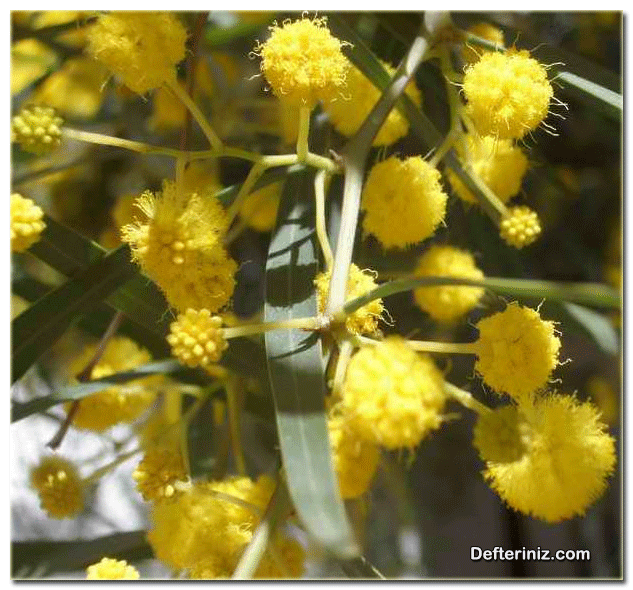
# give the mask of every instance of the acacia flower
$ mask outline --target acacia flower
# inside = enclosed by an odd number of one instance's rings
[[[124,560],[118,560],[111,558],[104,557],[97,563],[87,567],[87,580],[135,580],[140,578],[138,571]]]
[[[40,239],[41,234],[47,225],[43,220],[43,210],[30,199],[23,197],[17,193],[11,194],[10,207],[10,228],[11,252],[22,252],[26,250]]]
[[[11,141],[18,143],[23,150],[39,155],[45,154],[51,151],[61,143],[61,127],[64,119],[56,115],[54,108],[43,106],[31,106],[22,108],[19,114],[13,117],[11,123]]]
[[[523,247],[531,244],[537,239],[541,232],[540,222],[537,213],[526,206],[516,206],[508,209],[507,216],[500,222],[500,236],[506,243],[519,249]]]
[[[200,366],[205,368],[219,361],[224,350],[228,347],[228,343],[224,338],[222,331],[222,320],[220,316],[212,316],[208,309],[196,310],[189,308],[185,313],[179,314],[176,321],[171,324],[170,333],[166,338],[172,349],[172,354],[184,364],[191,367]]]
[[[82,481],[74,465],[64,458],[57,456],[51,456],[43,459],[37,467],[31,471],[31,485],[39,493],[42,509],[52,518],[61,519],[74,517],[82,510],[84,505]]]

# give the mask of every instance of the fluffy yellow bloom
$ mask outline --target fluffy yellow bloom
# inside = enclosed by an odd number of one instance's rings
[[[477,360],[475,368],[486,384],[496,391],[506,393],[518,401],[525,399],[535,392],[545,387],[552,372],[558,363],[558,355],[561,344],[560,339],[555,335],[554,322],[542,320],[537,311],[527,307],[523,307],[516,303],[509,303],[505,310],[487,317],[478,322],[479,338],[476,343]]]
[[[550,100],[553,95],[552,87],[547,78],[547,71],[539,62],[529,56],[529,52],[525,50],[519,51],[509,50],[504,53],[495,52],[486,54],[476,63],[467,69],[464,77],[463,88],[468,103],[467,110],[478,132],[483,135],[492,135],[502,139],[520,139],[528,132],[537,128],[547,115]]]
[[[125,11],[111,13],[100,16],[98,21],[88,32],[88,53],[103,63],[129,88],[139,94],[144,94],[168,81],[173,81],[176,77],[176,65],[184,59],[187,32],[175,15],[167,12],[138,12]]]
[[[430,431],[438,428],[442,422],[441,414],[446,398],[443,386],[443,376],[428,355],[418,354],[409,347],[403,338],[395,336],[388,338],[373,346],[364,347],[352,357],[347,372],[342,393],[341,409],[348,417],[351,425],[363,439],[390,449],[415,447]]]
[[[88,566],[86,580],[134,580],[139,579],[139,573],[133,566],[128,565],[127,561],[104,557],[101,561],[95,564]]]
[[[271,35],[264,44],[259,44],[254,51],[262,57],[261,70],[276,96],[285,98],[289,102],[310,107],[320,100],[326,102],[333,100],[340,96],[345,84],[346,77],[350,64],[341,51],[343,43],[331,35],[325,17],[312,19],[303,18],[293,22],[287,20],[280,27],[276,24],[270,27]]]
[[[228,347],[228,343],[224,338],[222,330],[222,320],[220,316],[212,316],[208,309],[203,309],[198,311],[190,308],[185,313],[179,314],[176,321],[171,324],[170,333],[166,338],[172,349],[172,354],[184,364],[190,367],[200,366],[207,367],[220,360],[223,352]]]
[[[49,70],[55,66],[56,60],[56,55],[54,51],[42,42],[30,38],[18,41],[11,46],[11,70],[10,87],[11,97],[21,92],[37,80],[45,75]]]
[[[519,249],[523,247],[531,244],[537,239],[541,232],[540,222],[537,213],[526,206],[516,206],[508,209],[508,216],[500,222],[500,236],[506,243]]]
[[[354,135],[380,98],[381,92],[357,67],[351,66],[347,79],[347,87],[344,97],[324,104],[324,109],[328,114],[334,126],[338,132],[348,137]],[[401,114],[397,108],[393,108],[375,137],[372,145],[377,146],[391,145],[407,134],[409,127],[409,123],[405,116]],[[415,80],[411,80],[404,91],[417,106],[421,106],[421,95],[415,84]],[[395,73],[396,69],[387,63],[381,62],[391,77]]]
[[[378,328],[378,321],[381,317],[384,310],[382,299],[375,299],[346,317],[346,327],[349,332],[356,334],[375,334]],[[347,285],[347,301],[351,300],[366,294],[376,288],[375,278],[370,270],[362,270],[352,263],[350,269]],[[331,269],[317,275],[314,281],[317,292],[317,304],[319,313],[324,313],[326,308],[331,276]]]
[[[10,209],[11,221],[10,235],[11,239],[11,252],[22,252],[38,241],[46,225],[42,219],[44,214],[41,208],[36,205],[32,200],[23,197],[19,194],[15,193],[11,195]]]
[[[249,194],[244,200],[240,208],[240,215],[247,226],[261,232],[269,232],[274,228],[276,221],[281,198],[281,193],[283,186],[283,182],[274,182],[264,187]]]
[[[468,32],[486,40],[490,41],[502,47],[504,46],[504,38],[503,31],[491,24],[486,22],[481,22],[469,27]],[[484,53],[489,53],[489,51],[480,47],[475,47],[465,44],[461,50],[462,59],[469,65],[476,63]]]
[[[328,418],[328,428],[334,466],[338,479],[341,496],[345,499],[355,498],[365,493],[370,486],[378,466],[380,456],[378,448],[374,443],[361,439],[350,425],[347,419],[341,415],[335,415]]]
[[[104,390],[81,399],[73,419],[73,425],[78,428],[103,431],[120,422],[131,422],[140,416],[155,400],[158,389],[164,380],[162,376],[150,376],[110,387]],[[119,372],[129,371],[152,360],[150,353],[126,337],[115,337],[108,344],[103,355],[91,372],[91,379],[100,379]],[[96,351],[96,345],[90,345],[70,364],[70,374],[75,375],[82,371]]]
[[[154,501],[172,497],[177,490],[176,482],[188,480],[184,465],[180,452],[164,447],[153,447],[147,451],[132,475],[137,484],[137,489],[146,501]]]
[[[191,577],[204,578],[229,577],[233,572],[260,519],[274,491],[274,481],[266,476],[261,476],[255,483],[246,477],[234,477],[215,482],[198,482],[189,490],[153,505],[151,517],[153,525],[148,534],[148,539],[157,557],[176,570],[188,569]]]
[[[53,108],[40,106],[23,107],[20,113],[12,118],[11,127],[11,141],[18,143],[23,150],[39,155],[50,152],[61,143],[61,127],[63,120],[57,116]]]
[[[520,405],[518,415],[524,452],[517,458],[488,459],[484,475],[494,490],[514,509],[549,522],[556,522],[584,514],[589,505],[601,496],[606,487],[606,478],[613,472],[616,462],[615,441],[605,430],[605,426],[600,421],[600,414],[591,403],[581,403],[572,396],[548,395],[534,398],[527,403]],[[495,430],[488,430],[486,437],[495,437]]]
[[[414,299],[419,307],[437,321],[449,323],[459,320],[476,306],[483,295],[485,289],[478,287],[472,287],[447,285],[434,287],[422,287],[414,290]],[[430,248],[419,258],[415,273],[416,277],[442,276],[480,280],[484,278],[483,272],[477,267],[473,256],[469,252],[449,246],[434,245]]]
[[[178,310],[195,309],[208,309],[213,313],[227,304],[234,291],[237,265],[228,255],[223,245],[223,239],[227,229],[227,217],[222,205],[215,197],[213,188],[208,192],[193,192],[177,191],[175,183],[165,181],[162,194],[154,195],[147,190],[137,201],[137,205],[148,218],[147,222],[137,222],[122,228],[122,240],[130,244],[133,258],[141,267],[144,273],[161,288],[170,304]]]
[[[59,112],[68,117],[89,119],[95,116],[102,105],[105,95],[102,90],[107,73],[106,69],[92,60],[82,57],[67,59],[59,70],[51,74],[37,89],[33,97],[34,101],[54,108]]]
[[[481,179],[486,186],[504,203],[518,193],[528,167],[528,161],[523,151],[510,140],[499,140],[490,136],[476,136],[468,133],[464,142],[458,142],[456,149],[462,163]],[[477,203],[475,196],[454,172],[450,168],[447,172],[447,177],[456,194],[465,201],[471,203]]]
[[[440,173],[419,156],[401,160],[394,156],[375,165],[370,172],[363,190],[361,206],[365,213],[363,220],[364,232],[373,234],[385,248],[405,248],[410,245],[423,241],[432,235],[445,216],[447,197],[440,184]]]
[[[31,485],[39,493],[42,509],[52,518],[60,519],[75,517],[83,508],[83,489],[81,479],[74,465],[65,459],[57,456],[52,456],[43,459],[40,463],[31,473]]]

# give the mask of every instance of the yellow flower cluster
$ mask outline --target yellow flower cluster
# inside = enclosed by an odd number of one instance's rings
[[[394,156],[377,164],[371,169],[363,190],[361,207],[364,211],[363,228],[366,232],[374,235],[385,248],[405,248],[429,238],[444,219],[446,208],[447,196],[440,184],[440,172],[418,156],[401,160]]]
[[[251,193],[245,198],[240,207],[240,215],[246,225],[259,232],[269,232],[274,228],[276,221],[281,198],[281,191],[284,185],[280,182],[275,182]]]
[[[348,137],[354,135],[380,98],[381,92],[357,67],[351,66],[347,79],[346,96],[324,104],[324,109],[328,114],[332,123],[338,132]],[[395,107],[389,114],[375,137],[372,145],[377,146],[391,145],[407,134],[409,127],[409,123],[405,116],[400,113]],[[421,106],[421,95],[413,80],[405,87],[405,92],[417,107]],[[381,63],[391,77],[395,72],[395,68],[385,62]]]
[[[456,149],[461,160],[504,204],[518,193],[528,167],[528,161],[523,151],[510,140],[499,140],[490,136],[476,136],[468,133],[462,142],[457,142]],[[454,172],[450,168],[447,172],[447,177],[456,194],[465,201],[471,203],[477,203],[475,196]]]
[[[344,415],[331,415],[328,421],[328,427],[334,468],[338,478],[340,493],[343,499],[349,499],[361,496],[368,489],[375,474],[380,458],[379,450],[376,444],[362,439]]]
[[[434,287],[428,286],[420,287],[414,291],[415,301],[419,307],[433,318],[440,322],[451,323],[460,319],[475,307],[483,295],[484,289],[480,287],[472,287],[447,285]],[[471,253],[449,246],[434,245],[430,248],[419,258],[415,273],[415,277],[450,277],[480,280],[484,278],[483,272],[477,268],[474,258]]]
[[[378,322],[384,310],[382,299],[375,299],[346,317],[346,329],[353,334],[375,334],[378,328]],[[351,263],[347,285],[347,301],[351,300],[366,294],[377,287],[371,271],[359,269],[356,265]],[[319,313],[324,313],[326,308],[331,276],[331,269],[317,275],[314,281],[317,292],[317,304]]]
[[[503,53],[494,52],[483,55],[480,60],[466,70],[463,85],[463,90],[468,102],[467,111],[480,134],[494,136],[500,139],[520,139],[528,132],[537,128],[546,116],[553,91],[545,68],[525,51],[509,50]]]
[[[293,22],[285,20],[281,27],[275,24],[270,28],[271,33],[266,43],[257,45],[255,52],[262,57],[261,70],[276,96],[281,97],[292,103],[313,107],[319,100],[327,102],[339,97],[344,89],[346,77],[350,64],[341,51],[342,43],[330,34],[326,18],[303,18]]]
[[[11,252],[23,252],[40,239],[41,233],[45,229],[46,225],[42,218],[44,214],[41,208],[30,199],[22,197],[19,193],[11,194],[10,207],[10,213],[11,221],[10,226]]]
[[[486,463],[484,475],[496,492],[514,509],[549,522],[554,522],[584,514],[588,506],[601,496],[606,487],[606,478],[613,472],[616,460],[614,439],[606,433],[597,410],[590,402],[581,403],[572,396],[559,395],[532,398],[515,409],[502,408],[494,411],[500,418],[481,417],[477,426],[474,443]],[[503,422],[504,428],[498,427]]]
[[[121,11],[102,15],[94,26],[88,32],[88,53],[103,63],[130,89],[139,94],[144,94],[168,81],[173,81],[176,77],[176,65],[185,58],[185,43],[188,33],[174,14],[165,12],[143,12]]]
[[[200,366],[205,368],[220,360],[223,352],[228,347],[228,343],[224,338],[222,330],[222,320],[220,316],[212,316],[207,308],[199,311],[189,308],[184,314],[179,314],[176,321],[171,324],[170,333],[166,338],[172,349],[172,354],[184,364],[191,367]]]
[[[59,519],[75,517],[83,508],[83,488],[81,479],[74,465],[68,461],[58,456],[52,456],[43,459],[40,463],[31,473],[31,484],[37,491],[40,497],[42,509],[46,511],[49,517]]]
[[[101,432],[120,422],[131,422],[137,418],[155,401],[158,389],[164,381],[163,376],[150,376],[110,387],[104,390],[81,399],[73,419],[73,425],[78,428]],[[108,344],[101,358],[91,372],[91,379],[104,378],[119,372],[129,371],[152,360],[150,353],[128,338],[119,336],[112,339]],[[73,376],[81,372],[94,355],[97,345],[90,345],[71,363],[70,371]]]
[[[533,243],[541,233],[541,228],[539,219],[537,213],[526,206],[516,206],[508,209],[508,216],[500,222],[500,236],[506,243],[519,249]]]
[[[135,580],[140,578],[138,571],[124,560],[120,561],[112,558],[103,557],[99,563],[88,566],[86,580]]]
[[[274,483],[268,476],[261,476],[255,483],[246,477],[238,477],[216,482],[198,482],[189,490],[176,495],[172,498],[154,504],[151,517],[153,525],[148,534],[148,539],[157,557],[176,570],[187,570],[192,578],[218,578],[231,576],[245,547],[249,543],[274,490]],[[299,576],[303,570],[303,552],[294,540],[285,538],[279,534],[270,541],[288,561],[283,564],[291,577]],[[255,577],[266,577],[270,574],[285,577],[274,565],[271,555],[266,554]]]
[[[139,263],[143,271],[161,288],[170,304],[181,312],[187,309],[207,309],[214,313],[228,303],[235,287],[234,276],[238,266],[228,255],[223,243],[228,221],[223,207],[214,195],[215,190],[188,193],[177,190],[175,183],[165,181],[162,194],[153,195],[149,190],[139,197],[137,205],[147,217],[147,221],[128,225],[121,229],[123,240],[131,245],[134,260]]]
[[[155,501],[173,496],[177,489],[176,482],[188,480],[181,454],[175,450],[165,447],[156,446],[147,450],[143,458],[131,476],[136,481],[138,490],[146,501]]]
[[[443,385],[443,376],[428,355],[419,354],[412,350],[400,336],[387,337],[376,345],[364,347],[352,357],[347,372],[342,393],[341,409],[348,417],[350,424],[363,439],[390,449],[413,448],[431,431],[437,429],[442,423],[442,412],[446,398]]]
[[[518,401],[525,399],[535,392],[546,387],[549,377],[558,363],[558,355],[561,344],[560,339],[556,336],[553,322],[542,320],[537,311],[511,302],[505,310],[487,317],[478,322],[479,338],[476,343],[477,360],[475,368],[487,384],[496,391],[506,393]]]
[[[23,150],[39,155],[49,152],[61,143],[61,126],[64,120],[55,114],[54,108],[42,106],[23,107],[20,113],[12,118],[11,127],[11,141],[18,143]]]

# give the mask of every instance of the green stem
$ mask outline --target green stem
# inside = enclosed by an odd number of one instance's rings
[[[343,308],[343,314],[348,315],[372,301],[376,299],[422,287],[431,287],[449,285],[480,287],[506,295],[521,297],[545,298],[549,299],[574,302],[591,306],[617,309],[621,309],[621,298],[616,290],[608,286],[596,283],[560,283],[547,281],[490,277],[478,281],[453,277],[411,277],[392,281],[382,285],[362,296],[347,302]]]
[[[299,163],[305,162],[309,151],[308,139],[309,133],[310,119],[311,109],[306,106],[301,106],[300,108],[298,134],[296,148]]]
[[[309,317],[305,318],[293,318],[285,321],[275,322],[268,322],[223,328],[223,335],[225,339],[229,339],[239,337],[265,333],[272,330],[287,329],[293,329],[314,330],[320,327],[320,321],[315,317]]]
[[[445,392],[452,398],[464,406],[472,410],[481,415],[489,413],[492,411],[489,407],[475,399],[470,393],[450,383],[445,381],[444,386]]]

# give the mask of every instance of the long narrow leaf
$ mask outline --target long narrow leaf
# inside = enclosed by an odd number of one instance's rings
[[[128,246],[122,246],[76,274],[60,287],[44,296],[12,322],[12,383],[20,378],[39,358],[42,354],[50,348],[65,331],[77,316],[87,313],[100,301],[109,295],[131,277],[135,270],[130,261],[130,254]]]
[[[267,333],[265,338],[268,357],[268,368],[275,404],[279,440],[289,491],[298,515],[311,536],[337,556],[347,559],[357,555],[358,551],[339,491],[331,456],[325,408],[325,392],[324,369],[321,348],[318,338],[299,330],[276,330]],[[278,228],[270,244],[267,265],[265,318],[268,323],[316,315],[313,279],[317,271],[314,228],[314,210],[306,202],[310,194],[310,176],[304,175],[299,179],[288,179],[284,190],[280,218],[285,220]]]
[[[623,96],[620,94],[584,78],[567,71],[560,71],[557,76],[557,80],[564,83],[566,89],[580,98],[590,102],[612,118],[617,121],[621,120],[623,105]]]

